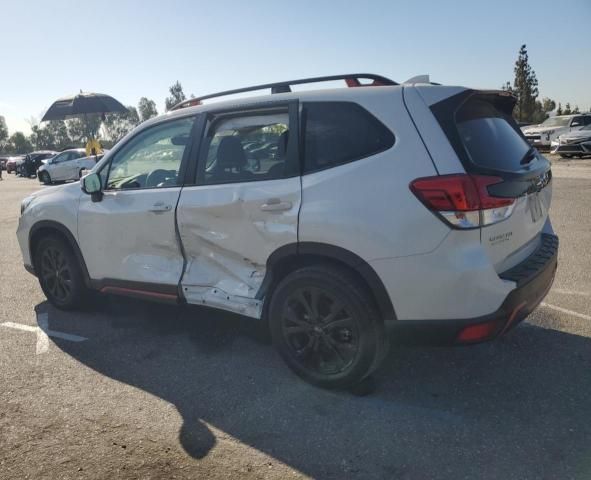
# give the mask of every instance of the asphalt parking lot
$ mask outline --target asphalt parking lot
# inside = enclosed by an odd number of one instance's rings
[[[39,187],[38,182],[4,174],[0,187],[0,479],[64,479],[279,478],[506,479],[590,479],[591,471],[591,160],[554,161],[554,193],[551,217],[561,242],[558,275],[545,303],[508,336],[488,344],[459,348],[395,346],[376,375],[377,390],[366,397],[320,390],[301,382],[287,369],[252,320],[197,307],[178,308],[105,296],[83,312],[63,313],[47,304],[35,279],[23,269],[15,234],[21,198]]]

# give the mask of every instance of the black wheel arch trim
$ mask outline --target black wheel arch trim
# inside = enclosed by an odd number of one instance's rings
[[[28,240],[30,256],[34,271],[32,273],[36,274],[35,270],[35,253],[32,248],[33,244],[33,239],[38,231],[44,229],[57,231],[66,238],[76,257],[81,267],[86,287],[91,287],[91,281],[82,253],[74,236],[68,228],[59,222],[48,220],[40,220],[30,228]]]
[[[344,248],[318,242],[303,242],[286,244],[274,251],[267,260],[265,277],[255,297],[260,300],[264,299],[266,295],[275,284],[274,271],[279,264],[287,260],[295,260],[299,257],[312,256],[339,262],[350,268],[363,279],[371,290],[383,319],[387,321],[397,319],[394,308],[389,295],[381,279],[372,267],[364,260],[356,254]]]

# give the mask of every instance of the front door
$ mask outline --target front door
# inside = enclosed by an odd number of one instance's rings
[[[63,152],[63,153],[55,157],[52,163],[50,171],[51,179],[54,181],[61,181],[67,179],[67,174],[68,166],[73,155],[73,152]]]
[[[208,114],[201,146],[195,184],[182,190],[177,213],[179,229],[187,261],[186,269],[182,279],[183,293],[188,302],[213,306],[255,317],[260,317],[262,303],[256,296],[265,275],[267,259],[279,247],[297,243],[298,217],[301,200],[298,153],[298,118],[297,102],[282,102],[264,108]]]
[[[175,228],[175,211],[182,184],[181,166],[188,162],[189,146],[194,117],[186,117],[161,123],[140,132],[112,154],[110,160],[99,172],[103,188],[103,199],[94,203],[90,196],[83,195],[79,209],[78,233],[81,247],[90,276],[105,291],[123,290],[130,294],[137,290],[154,294],[175,297],[183,266],[183,259]]]

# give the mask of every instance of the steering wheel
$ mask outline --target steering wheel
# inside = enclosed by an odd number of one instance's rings
[[[146,187],[156,187],[170,179],[171,175],[172,176],[170,171],[162,169],[155,169],[148,174],[146,178]]]

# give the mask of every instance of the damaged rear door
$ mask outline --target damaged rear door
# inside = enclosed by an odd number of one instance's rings
[[[301,190],[298,145],[298,101],[260,103],[254,108],[243,107],[208,112],[203,131],[195,176],[182,190],[177,210],[177,221],[186,263],[181,283],[184,296],[189,303],[208,305],[259,318],[263,303],[255,298],[265,275],[267,258],[279,247],[297,242],[298,218],[301,200]]]

